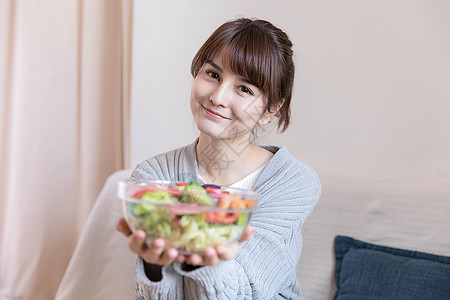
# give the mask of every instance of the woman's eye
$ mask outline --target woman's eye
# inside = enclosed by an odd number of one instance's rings
[[[244,86],[239,86],[239,90],[243,92],[248,94],[253,95],[253,93],[248,87]]]
[[[211,71],[206,71],[207,74],[212,78],[216,80],[219,80],[220,79],[219,75],[215,72]]]

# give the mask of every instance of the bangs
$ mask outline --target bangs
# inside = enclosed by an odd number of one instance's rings
[[[267,45],[274,44],[261,29],[256,26],[250,26],[242,28],[227,28],[230,30],[224,30],[217,34],[213,34],[211,38],[207,41],[197,54],[192,63],[191,70],[192,75],[195,77],[205,62],[212,59],[221,53],[223,60],[222,62],[224,67],[228,67],[235,73],[247,79],[250,83],[258,88],[267,97],[275,100],[281,98],[280,96],[272,93],[279,90],[272,86],[279,82],[280,75],[276,73],[277,69],[275,65],[280,60],[280,56]]]
[[[224,66],[228,66],[235,73],[245,78],[258,88],[265,94],[271,89],[267,85],[274,80],[271,80],[273,69],[271,63],[274,59],[266,59],[273,55],[268,52],[269,47],[266,46],[268,42],[263,34],[258,36],[256,29],[250,34],[244,31],[239,32],[227,45],[227,47],[223,47],[221,50]],[[253,28],[250,28],[246,31],[249,31]]]

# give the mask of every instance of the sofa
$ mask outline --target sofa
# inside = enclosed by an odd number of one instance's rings
[[[302,231],[304,242],[302,254],[296,271],[306,300],[347,299],[408,299],[408,293],[432,293],[420,299],[450,300],[450,259],[450,179],[375,179],[345,178],[321,175],[323,189],[321,199],[303,226]],[[116,197],[117,181],[129,177],[131,170],[121,170],[111,175],[107,180],[93,207],[59,288],[55,299],[134,299],[134,275],[135,257],[128,249],[126,239],[115,230],[116,223],[122,213],[120,201]],[[441,296],[433,299],[436,290]],[[417,279],[415,272],[424,276]],[[396,296],[385,296],[394,293],[401,293]],[[407,266],[406,271],[400,267]],[[410,279],[416,278],[418,283]]]
[[[321,176],[323,192],[319,202],[303,226],[302,230],[304,245],[297,272],[306,300],[317,300],[332,299],[337,289],[336,277],[338,273],[336,262],[347,263],[351,266],[350,273],[357,274],[355,279],[348,274],[338,281],[342,289],[345,284],[346,290],[341,292],[336,299],[409,299],[450,300],[450,178],[373,179],[341,178],[330,176]],[[352,256],[335,258],[337,251],[342,257],[342,249],[335,249],[335,236],[342,236],[358,240],[351,247],[361,249],[359,241],[370,244],[363,247],[371,247],[371,257],[351,262]],[[349,296],[356,291],[360,287],[359,296]],[[348,244],[348,240],[340,239],[341,243]],[[368,283],[361,282],[364,277]]]

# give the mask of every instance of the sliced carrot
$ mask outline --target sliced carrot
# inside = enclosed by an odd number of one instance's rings
[[[229,207],[231,200],[225,197],[221,197],[223,198],[219,198],[217,206],[218,208],[225,209],[229,208]],[[226,215],[228,213],[224,212],[216,212],[215,215],[222,217]]]
[[[230,197],[223,197],[218,200],[218,204],[217,207],[221,208],[226,209],[230,207],[230,204],[232,200]]]
[[[254,200],[252,199],[246,199],[242,201],[244,202],[246,207],[249,208],[253,206],[254,204]]]
[[[230,206],[233,209],[242,209],[246,207],[246,204],[241,199],[237,198],[236,198],[232,200]]]

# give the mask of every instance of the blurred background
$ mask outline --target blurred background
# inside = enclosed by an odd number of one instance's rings
[[[197,50],[213,31],[224,22],[241,16],[266,19],[287,32],[293,42],[297,72],[292,107],[292,122],[286,133],[278,134],[274,128],[263,128],[258,143],[285,145],[293,155],[310,165],[321,175],[361,178],[450,178],[450,42],[450,2],[442,0],[357,1],[353,0],[279,1],[175,1],[114,0],[26,1],[0,0],[0,263],[0,299],[52,299],[68,263],[85,220],[106,178],[114,171],[133,167],[150,156],[191,143],[198,135],[189,108],[189,95],[192,82],[190,63]]]

